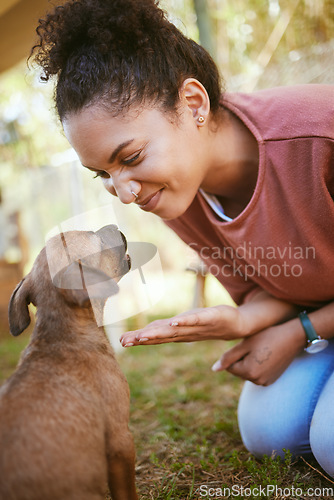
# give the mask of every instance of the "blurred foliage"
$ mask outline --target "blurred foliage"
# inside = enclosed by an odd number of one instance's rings
[[[228,76],[251,70],[254,66],[261,63],[260,56],[274,30],[281,31],[281,35],[273,49],[272,56],[273,62],[278,62],[292,52],[306,49],[313,45],[326,42],[334,37],[334,4],[332,0],[235,0],[231,1],[213,0],[208,0],[212,5],[213,18],[216,22],[216,37],[219,48],[220,60],[218,61],[225,70]]]
[[[0,186],[17,179],[17,175],[28,169],[32,169],[50,164],[50,158],[60,150],[68,147],[68,143],[62,135],[54,113],[52,109],[52,85],[48,86],[40,83],[36,72],[28,70],[26,63],[24,62],[0,76]]]
[[[310,47],[328,42],[334,38],[334,0],[206,0],[211,19],[212,33],[215,49],[216,60],[229,86],[236,87],[235,80],[240,81],[240,76],[243,76],[242,81],[263,71],[269,63],[276,64],[289,57],[291,63],[300,56],[299,52],[308,51]],[[182,19],[184,30],[189,37],[199,38],[194,7],[194,0],[166,0],[161,3],[167,11],[171,13],[171,19]],[[182,23],[177,23],[178,27],[182,28]]]

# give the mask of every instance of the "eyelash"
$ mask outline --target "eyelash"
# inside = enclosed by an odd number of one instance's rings
[[[138,159],[139,159],[141,152],[140,150],[136,155],[127,160],[122,160],[122,163],[126,165],[128,165],[132,163]]]
[[[122,160],[121,164],[122,163],[124,165],[130,165],[134,162],[139,159],[140,156],[142,151],[139,151],[136,155],[131,158],[127,160]],[[103,177],[101,178],[108,178],[111,176],[105,171],[102,170],[97,172],[94,174],[93,178]]]
[[[98,171],[100,172],[96,172],[96,173],[93,177],[93,179],[101,177],[104,178],[109,178],[110,176],[107,172],[103,171]]]

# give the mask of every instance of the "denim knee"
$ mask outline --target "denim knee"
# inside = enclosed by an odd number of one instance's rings
[[[326,414],[323,407],[328,407],[330,398],[329,393],[333,395],[331,388],[334,383],[334,374],[332,384],[327,384],[334,371],[334,340],[331,340],[328,349],[314,355],[304,353],[297,357],[279,378],[272,384],[266,387],[258,386],[250,382],[246,382],[240,398],[238,412],[239,427],[242,439],[247,449],[256,456],[271,455],[274,451],[277,455],[284,456],[283,448],[290,450],[293,455],[305,455],[311,453],[310,436],[310,425],[316,406],[321,403],[321,409],[315,414],[320,416],[315,418],[312,425],[314,429],[312,442],[321,441],[319,436],[323,423],[318,424]],[[320,445],[314,445],[320,454]],[[328,418],[327,423],[333,422],[333,418]],[[334,412],[334,397],[332,406]]]
[[[324,388],[315,409],[311,423],[310,432],[310,443],[313,454],[320,465],[330,476],[334,477],[334,393],[334,373],[329,379]]]
[[[270,390],[271,386],[266,387],[256,386],[250,382],[246,382],[240,398],[238,410],[238,417],[240,434],[244,444],[248,451],[259,458],[265,455],[272,456],[272,455],[284,457],[284,449],[289,450],[294,455],[305,455],[311,452],[307,425],[301,425],[301,421],[307,421],[307,416],[301,417],[299,410],[295,416],[292,409],[286,407],[286,401],[282,401],[280,405],[275,396],[271,397],[272,395]]]

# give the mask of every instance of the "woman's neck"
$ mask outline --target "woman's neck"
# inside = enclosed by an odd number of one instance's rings
[[[227,215],[234,217],[238,215],[250,201],[256,185],[258,175],[259,155],[258,144],[254,136],[244,124],[234,115],[230,111],[225,110],[220,127],[209,134],[211,165],[205,178],[201,186],[204,190],[215,195],[220,199]]]

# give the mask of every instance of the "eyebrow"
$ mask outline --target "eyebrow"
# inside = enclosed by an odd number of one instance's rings
[[[117,146],[111,155],[108,161],[108,163],[113,163],[117,156],[121,151],[123,149],[133,142],[135,140],[133,139],[126,141]],[[84,165],[82,166],[94,172],[98,172],[101,170],[99,169],[95,169],[95,168]]]
[[[133,142],[135,140],[133,139],[126,141],[117,146],[111,155],[108,161],[109,163],[113,163],[117,156],[121,151],[123,149]]]

